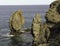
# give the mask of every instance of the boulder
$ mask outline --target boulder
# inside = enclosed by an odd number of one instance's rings
[[[24,17],[22,15],[22,11],[19,10],[15,12],[11,15],[10,20],[10,24],[9,22],[10,26],[9,25],[11,32],[20,32],[20,30],[22,27],[25,21],[24,22]]]

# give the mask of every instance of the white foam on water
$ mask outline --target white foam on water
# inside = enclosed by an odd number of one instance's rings
[[[10,30],[5,28],[6,29],[1,29],[0,33],[0,37],[13,37],[15,35],[10,35]]]
[[[1,37],[13,37],[15,35],[11,35],[8,33],[6,34],[0,34]]]

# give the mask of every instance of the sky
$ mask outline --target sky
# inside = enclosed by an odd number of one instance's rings
[[[48,5],[52,2],[56,0],[0,0],[0,5]]]

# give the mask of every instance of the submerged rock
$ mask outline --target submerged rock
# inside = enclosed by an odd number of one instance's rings
[[[15,35],[15,36],[11,38],[11,41],[10,46],[31,46],[33,38],[31,34],[28,32],[24,32],[26,33],[23,33],[19,35]]]
[[[22,15],[22,11],[17,11],[13,13],[10,18],[10,24],[9,22],[10,26],[11,33],[18,32],[19,34],[21,27],[22,29],[22,27],[24,23],[24,17]]]

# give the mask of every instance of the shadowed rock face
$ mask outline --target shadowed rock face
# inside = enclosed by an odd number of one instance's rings
[[[56,11],[57,9],[58,14],[60,14],[60,4],[58,5]]]
[[[46,17],[46,23],[48,24],[49,28],[51,28],[56,24],[60,22],[60,1],[54,1],[54,2],[50,4],[50,7],[46,14],[45,19]]]
[[[55,1],[50,4],[50,8],[53,9],[57,7],[60,2],[59,1]]]
[[[10,20],[10,26],[11,32],[20,32],[20,30],[22,27],[24,23],[24,17],[22,16],[22,12],[21,11],[17,11],[11,15]]]

